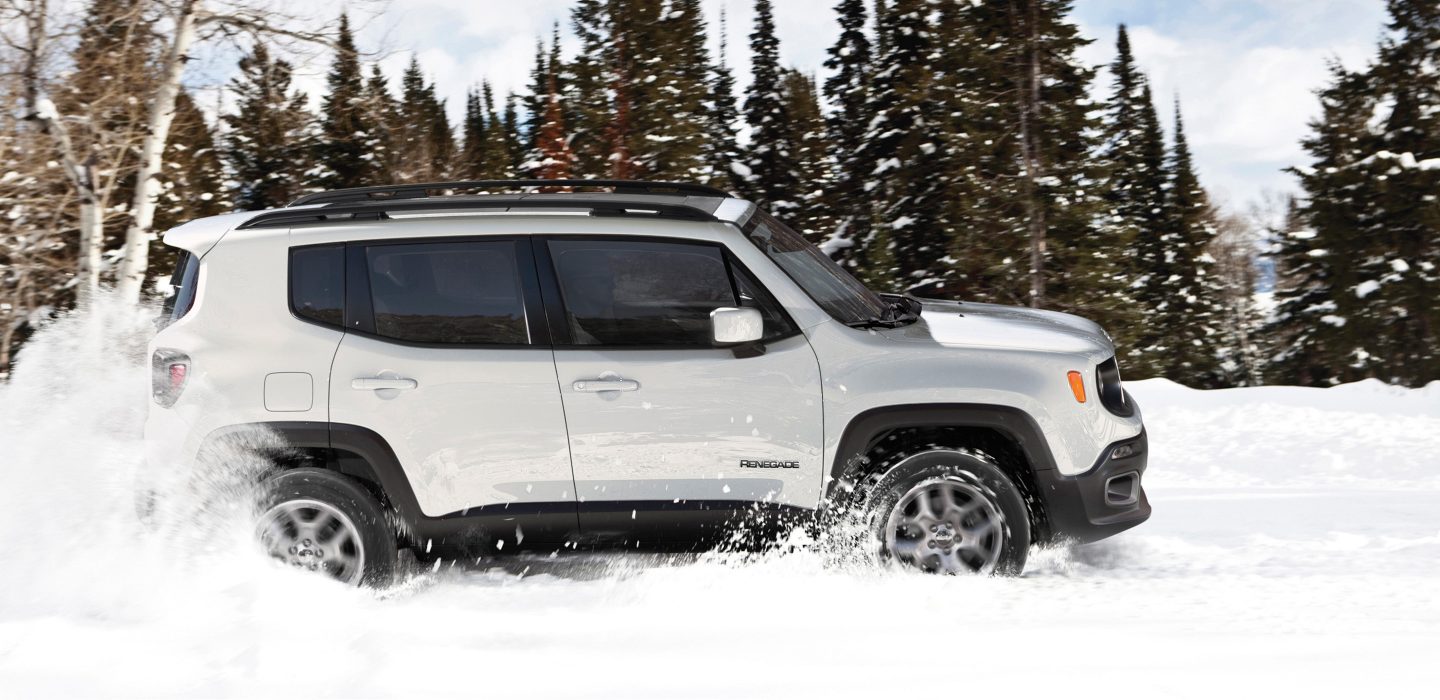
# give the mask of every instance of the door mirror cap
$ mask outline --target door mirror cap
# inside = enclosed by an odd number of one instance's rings
[[[712,340],[718,346],[732,346],[757,342],[763,337],[763,316],[758,309],[746,308],[722,307],[711,311]]]

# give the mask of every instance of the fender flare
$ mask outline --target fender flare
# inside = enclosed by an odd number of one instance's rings
[[[1025,458],[1032,472],[1049,471],[1056,468],[1053,456],[1038,424],[1027,412],[1014,407],[989,404],[937,404],[912,404],[880,407],[861,412],[848,423],[839,441],[829,473],[827,495],[832,494],[835,487],[857,470],[859,458],[866,454],[876,437],[894,429],[915,428],[974,428],[995,430],[1016,444]]]

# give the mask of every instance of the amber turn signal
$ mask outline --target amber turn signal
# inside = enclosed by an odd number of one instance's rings
[[[1082,404],[1086,402],[1086,396],[1083,377],[1079,371],[1070,371],[1068,374],[1069,383],[1075,398],[1078,402]]]

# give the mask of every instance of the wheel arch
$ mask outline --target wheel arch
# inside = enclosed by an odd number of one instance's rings
[[[213,431],[203,441],[198,454],[201,459],[229,450],[243,450],[259,454],[271,462],[273,471],[285,471],[304,466],[320,467],[355,478],[400,519],[404,526],[413,527],[423,516],[412,487],[390,445],[374,431],[355,425],[307,421],[274,421],[231,425]]]
[[[937,449],[972,450],[991,458],[1015,483],[1029,511],[1032,535],[1037,541],[1050,539],[1051,529],[1037,472],[1055,470],[1055,462],[1041,428],[1031,415],[1015,407],[987,404],[943,404],[937,403],[889,406],[872,409],[855,416],[847,425],[839,441],[828,476],[826,499],[830,502],[844,501],[850,493],[863,493],[869,479],[884,473],[900,459],[919,450]]]

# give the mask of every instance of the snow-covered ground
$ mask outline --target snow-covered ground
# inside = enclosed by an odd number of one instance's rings
[[[1142,527],[1100,544],[1036,553],[1021,579],[949,579],[835,565],[823,552],[803,550],[755,558],[594,555],[519,558],[419,575],[397,590],[380,594],[346,589],[275,568],[246,545],[246,527],[220,514],[196,525],[180,516],[150,535],[134,523],[131,494],[147,378],[136,338],[144,317],[110,309],[60,324],[28,347],[12,384],[0,387],[0,697],[776,697],[962,696],[988,692],[1013,697],[1431,697],[1440,678],[1440,384],[1410,391],[1367,382],[1323,390],[1286,387],[1200,392],[1157,380],[1130,384],[1150,427],[1152,453],[1147,483],[1155,515]]]

